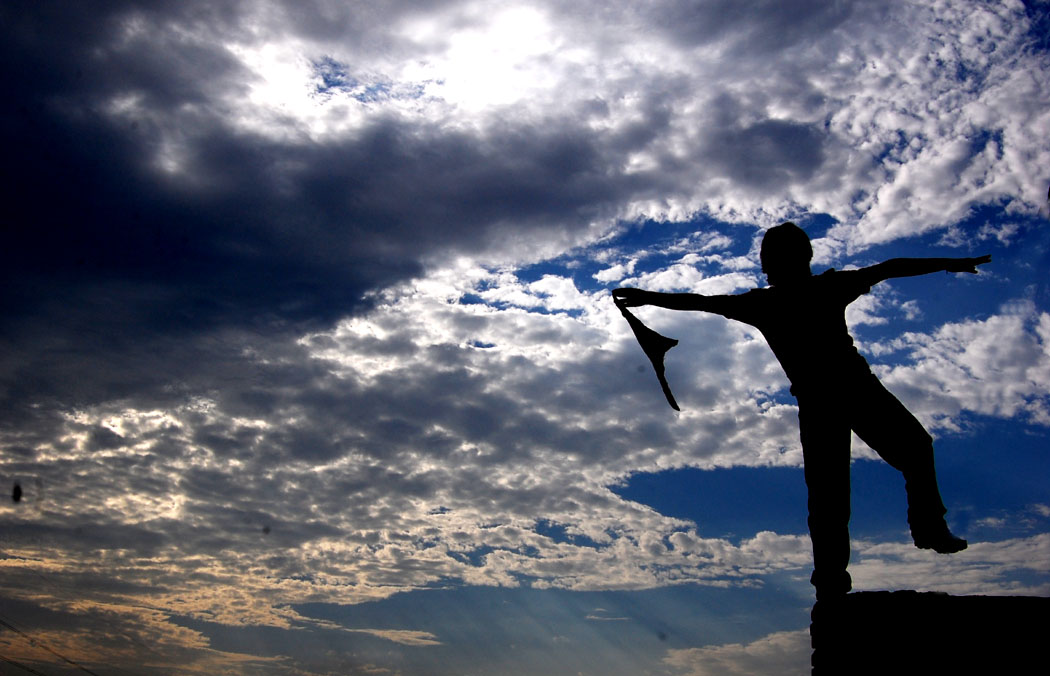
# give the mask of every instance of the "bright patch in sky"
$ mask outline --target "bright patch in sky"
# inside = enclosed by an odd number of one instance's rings
[[[437,43],[444,46],[444,50],[405,66],[404,77],[410,80],[427,82],[427,94],[470,112],[530,99],[533,92],[550,88],[549,55],[560,48],[543,12],[528,6],[502,8],[497,5],[480,11],[476,14],[450,22],[439,16],[415,20],[404,27],[402,34],[407,38],[421,44]]]

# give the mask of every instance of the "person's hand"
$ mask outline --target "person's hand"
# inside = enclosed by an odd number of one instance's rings
[[[974,258],[963,258],[953,259],[946,269],[947,272],[964,272],[974,274],[978,273],[977,266],[988,263],[992,260],[990,255],[986,255]]]
[[[640,289],[627,287],[623,288],[617,288],[612,291],[616,304],[622,307],[636,307],[648,304],[647,297],[651,292],[645,291]]]

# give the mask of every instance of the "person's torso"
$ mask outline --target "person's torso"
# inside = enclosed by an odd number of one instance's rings
[[[810,388],[839,385],[855,377],[870,374],[870,368],[855,346],[845,321],[845,307],[868,289],[845,275],[831,270],[821,275],[811,277],[788,286],[779,286],[754,290],[744,296],[755,294],[754,303],[756,310],[743,319],[760,330],[791,381],[793,393]]]

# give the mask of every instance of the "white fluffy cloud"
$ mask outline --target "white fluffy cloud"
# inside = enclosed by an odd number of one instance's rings
[[[683,676],[765,676],[771,674],[802,676],[811,672],[810,660],[812,652],[808,630],[775,633],[747,644],[731,644],[701,648],[670,650],[663,662]]]
[[[1041,425],[1050,425],[1050,314],[1038,311],[1030,301],[1020,301],[1003,306],[1001,313],[982,320],[971,320],[943,325],[931,334],[905,333],[901,338],[874,346],[877,353],[906,352],[909,358],[906,364],[880,369],[884,381],[933,426],[958,430],[958,415],[964,411],[1005,418],[1020,417]]]
[[[966,551],[951,556],[939,555],[927,550],[920,550],[907,543],[886,543],[854,542],[855,556],[849,568],[856,590],[912,589],[920,591],[938,591],[952,594],[1015,595],[1046,596],[1050,588],[1045,582],[1027,583],[1015,577],[1018,572],[1046,571],[1050,565],[1050,536],[1044,533],[1030,537],[1009,539],[997,542],[972,542]]]

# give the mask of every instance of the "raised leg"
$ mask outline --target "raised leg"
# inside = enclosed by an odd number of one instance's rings
[[[966,542],[950,533],[944,518],[946,511],[937,485],[932,438],[917,419],[873,376],[856,394],[856,406],[850,416],[853,430],[890,465],[903,473],[908,501],[908,520],[916,546],[944,553],[953,553],[966,548]]]

